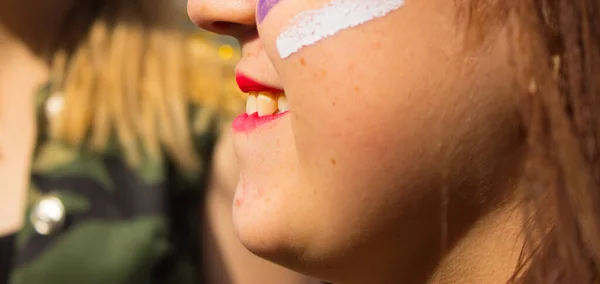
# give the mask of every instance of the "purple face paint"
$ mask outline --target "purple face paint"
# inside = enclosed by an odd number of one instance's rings
[[[272,7],[276,5],[280,0],[259,0],[258,4],[257,13],[258,21],[262,23],[263,20],[272,8]]]

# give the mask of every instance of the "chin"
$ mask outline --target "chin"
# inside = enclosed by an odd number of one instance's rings
[[[316,254],[312,253],[298,240],[291,242],[284,236],[283,232],[276,230],[269,226],[252,226],[253,222],[244,222],[245,217],[238,217],[235,226],[238,238],[244,247],[253,254],[261,258],[299,273],[324,280],[323,274],[319,270],[321,266],[317,261],[306,256]]]
[[[269,259],[271,256],[292,253],[284,249],[288,246],[284,240],[283,231],[275,223],[276,219],[267,217],[268,213],[266,213],[241,207],[234,208],[233,219],[235,229],[239,240],[248,250],[257,255]]]
[[[311,238],[303,226],[306,222],[300,224],[295,221],[285,217],[285,214],[274,214],[281,210],[266,208],[255,202],[253,205],[245,204],[241,206],[234,206],[233,213],[233,220],[238,239],[245,248],[255,255],[271,262],[305,275],[330,282],[338,279],[332,271],[339,271],[339,269],[331,269],[340,265],[339,260],[335,255],[341,255],[329,249],[324,243],[315,240],[327,239],[326,236],[310,234]]]
[[[262,193],[255,190],[248,190],[241,177],[236,190],[233,209],[233,222],[238,238],[245,247],[253,253],[264,258],[271,255],[283,254],[286,246],[285,235],[290,228],[285,229],[285,218],[274,200],[274,197],[266,196]]]
[[[320,248],[312,245],[306,233],[308,222],[302,222],[302,208],[295,208],[286,202],[286,196],[257,196],[244,190],[241,180],[236,191],[233,209],[233,223],[238,238],[243,246],[252,253],[264,259],[301,273],[316,276],[320,274],[314,269],[319,268],[317,259],[321,258]]]
[[[234,208],[234,225],[238,238],[243,246],[252,253],[264,259],[301,273],[307,274],[311,269],[307,269],[310,265],[302,258],[306,253],[305,247],[301,238],[290,238],[294,231],[293,228],[284,229],[286,226],[279,225],[284,221],[276,217],[264,215],[269,214],[263,211],[247,210],[243,208]]]
[[[285,232],[274,230],[269,230],[273,227],[260,226],[252,227],[253,222],[242,223],[245,217],[239,217],[235,226],[239,239],[244,247],[256,256],[296,272],[322,281],[334,283],[344,280],[344,272],[340,275],[339,271],[345,271],[342,259],[333,256],[340,255],[326,250],[321,250],[318,245],[314,246],[309,242],[300,238],[290,239],[284,236],[294,231],[290,230]]]

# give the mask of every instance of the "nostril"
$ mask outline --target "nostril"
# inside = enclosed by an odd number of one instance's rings
[[[212,25],[215,30],[222,31],[226,31],[231,29],[232,25],[236,25],[234,23],[223,21],[217,21],[212,23]]]
[[[248,25],[231,22],[225,21],[216,21],[211,24],[211,29],[212,31],[220,34],[233,36],[237,37],[246,36],[254,36],[257,32],[255,25]]]
[[[243,25],[225,21],[217,21],[212,23],[212,29],[216,32],[224,34],[230,34],[237,33],[238,31],[243,29]]]

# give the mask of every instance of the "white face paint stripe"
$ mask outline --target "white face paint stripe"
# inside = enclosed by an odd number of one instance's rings
[[[302,48],[316,43],[324,39],[332,36],[343,30],[354,27],[374,19],[380,18],[395,10],[404,6],[404,0],[333,0],[320,9],[301,12],[291,20],[291,25],[283,30],[278,37],[276,41],[276,46],[279,53],[280,57],[284,59],[297,52]]]

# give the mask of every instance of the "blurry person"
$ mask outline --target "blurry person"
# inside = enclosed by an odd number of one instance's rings
[[[14,284],[59,283],[305,283],[305,278],[252,256],[238,242],[231,225],[231,201],[238,174],[227,131],[221,131],[221,123],[228,121],[228,111],[235,109],[238,100],[223,75],[229,66],[199,58],[209,52],[217,56],[216,48],[199,40],[188,41],[181,30],[175,1],[163,0],[144,1],[140,0],[53,1],[7,0],[0,2],[0,234],[0,281]]]

